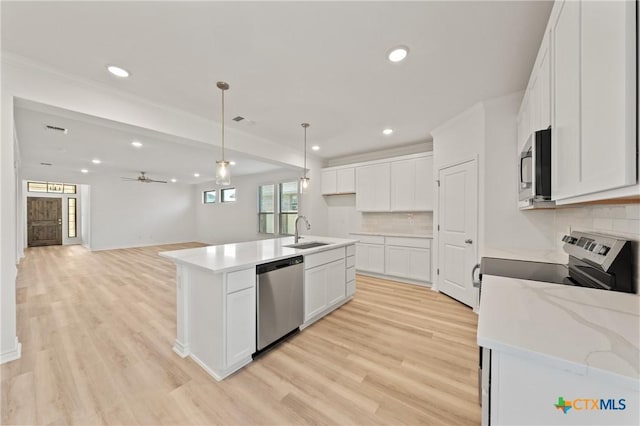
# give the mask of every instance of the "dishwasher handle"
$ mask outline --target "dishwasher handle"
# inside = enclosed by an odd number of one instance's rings
[[[298,256],[289,258],[267,263],[258,265],[256,267],[256,272],[258,275],[270,272],[279,269],[287,267],[292,266],[298,265],[303,263],[303,256]]]

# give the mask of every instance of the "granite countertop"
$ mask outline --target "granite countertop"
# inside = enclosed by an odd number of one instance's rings
[[[305,235],[301,239],[300,243],[316,241],[328,243],[328,245],[306,249],[284,247],[294,243],[294,237],[287,237],[203,247],[173,251],[161,252],[159,255],[170,259],[177,263],[198,267],[214,272],[228,272],[241,269],[276,260],[283,259],[299,255],[306,255],[354,244],[357,240]]]
[[[640,386],[640,295],[509,278],[483,275],[477,339],[480,346],[525,357],[552,364],[558,368],[580,374],[618,382],[637,390]]]
[[[433,233],[405,233],[383,232],[376,232],[360,231],[355,232],[349,232],[349,234],[356,235],[363,235],[380,236],[399,237],[422,238],[428,238],[433,239]]]

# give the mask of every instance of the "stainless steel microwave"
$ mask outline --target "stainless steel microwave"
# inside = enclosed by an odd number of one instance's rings
[[[534,202],[547,201],[551,201],[551,128],[536,131],[530,136],[525,144],[520,156],[519,171],[519,199],[521,207],[528,205],[533,205]]]

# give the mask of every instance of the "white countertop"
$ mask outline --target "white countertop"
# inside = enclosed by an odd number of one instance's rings
[[[356,235],[365,235],[378,236],[401,237],[422,238],[426,238],[433,239],[433,233],[421,233],[423,234],[415,233],[403,233],[381,232],[375,232],[360,231],[356,232],[349,232],[349,234]]]
[[[493,276],[483,274],[477,340],[479,345],[493,349],[550,363],[564,370],[622,383],[635,389],[640,389],[640,296],[632,294]]]
[[[163,257],[169,258],[178,263],[203,268],[213,272],[227,272],[241,269],[272,261],[299,255],[305,255],[354,244],[356,240],[304,235],[298,243],[317,241],[328,243],[328,245],[307,249],[300,249],[284,247],[294,243],[294,237],[287,237],[221,245],[163,252],[159,253]]]

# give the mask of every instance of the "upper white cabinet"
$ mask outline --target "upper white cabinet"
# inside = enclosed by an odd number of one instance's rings
[[[334,168],[322,170],[321,177],[321,189],[323,195],[344,194],[355,193],[355,167],[346,167],[344,168]]]
[[[390,163],[381,163],[362,166],[356,168],[356,209],[360,211],[390,211]]]
[[[625,188],[637,188],[636,124],[637,120],[636,93],[637,54],[636,35],[636,1],[556,1],[536,59],[518,117],[518,146],[522,147],[527,138],[537,130],[552,126],[552,198],[559,204],[607,199]]]
[[[427,157],[391,162],[391,211],[424,211],[433,209],[433,159],[431,155]]]

